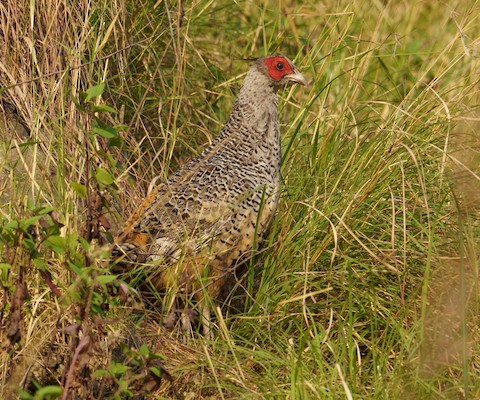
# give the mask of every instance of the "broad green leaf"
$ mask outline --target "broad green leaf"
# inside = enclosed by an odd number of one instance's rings
[[[35,400],[46,399],[52,399],[59,398],[62,393],[63,393],[63,389],[59,386],[51,385],[40,388],[36,392],[34,398]]]
[[[62,254],[66,251],[67,243],[65,237],[64,237],[57,235],[53,235],[49,237],[43,242],[45,246],[53,251],[58,254]]]
[[[74,190],[76,194],[82,198],[86,198],[86,187],[83,185],[79,183],[71,181],[72,182],[69,182],[70,187]]]
[[[0,278],[1,282],[5,284],[7,280],[9,270],[12,268],[10,264],[6,263],[0,263]]]
[[[22,230],[26,230],[31,226],[36,224],[42,217],[43,216],[34,216],[20,221],[20,227]]]
[[[106,284],[111,282],[118,278],[115,277],[117,276],[111,275],[101,275],[97,277],[97,279],[98,283],[102,284]]]
[[[102,369],[94,371],[93,376],[96,377],[100,377],[111,374],[109,373],[110,372],[104,369]]]
[[[160,369],[158,367],[152,366],[149,369],[154,375],[161,378],[162,377],[162,373]]]
[[[99,167],[96,172],[95,175],[96,180],[100,183],[106,185],[110,185],[114,183],[114,180],[110,173],[105,169],[101,167]]]
[[[128,128],[128,126],[123,124],[118,125],[114,126],[114,128],[117,132],[121,132],[127,130]]]
[[[109,139],[114,138],[118,136],[117,133],[114,128],[110,127],[101,128],[99,127],[95,127],[91,130],[95,133],[101,136]]]
[[[101,83],[90,88],[84,93],[86,93],[85,102],[87,102],[92,101],[90,100],[99,96],[104,92],[105,84],[106,83]]]
[[[45,259],[43,258],[36,258],[32,260],[32,262],[38,269],[42,270],[46,270],[48,265]]]
[[[31,394],[24,390],[20,390],[19,396],[21,400],[34,400],[34,398]]]
[[[55,210],[55,208],[50,206],[44,206],[39,208],[35,211],[40,215],[44,215],[49,213]]]
[[[142,344],[139,349],[139,354],[146,358],[147,357],[149,356],[150,352],[149,348],[144,344]]]
[[[70,267],[70,269],[78,275],[81,275],[83,271],[82,268],[82,266],[77,265],[74,263],[70,261],[68,263]]]
[[[19,224],[18,220],[13,220],[3,226],[4,230],[8,231],[11,230],[15,230],[19,228]]]
[[[100,104],[92,107],[92,111],[97,112],[102,112],[117,113],[117,111],[112,107],[104,104]]]
[[[117,375],[122,374],[129,370],[130,368],[131,367],[118,363],[112,363],[108,368],[108,369],[112,375]]]

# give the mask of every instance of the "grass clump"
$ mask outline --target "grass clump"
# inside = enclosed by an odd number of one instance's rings
[[[474,399],[480,397],[479,269],[478,214],[480,203],[478,79],[479,3],[473,0],[443,7],[427,1],[413,7],[403,3],[368,3],[240,2],[98,2],[58,1],[10,2],[0,9],[2,19],[0,159],[0,272],[3,300],[0,316],[2,349],[0,396],[6,398],[83,398],[151,396],[176,398],[263,398]],[[261,253],[238,274],[238,282],[215,313],[215,340],[198,338],[185,342],[158,323],[164,319],[157,310],[146,310],[111,270],[104,246],[145,193],[154,176],[164,177],[201,151],[215,136],[226,119],[247,66],[242,59],[277,52],[286,53],[313,82],[305,91],[294,89],[282,94],[283,178],[281,207]]]

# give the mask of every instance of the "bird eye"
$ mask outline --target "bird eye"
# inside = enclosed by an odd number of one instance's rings
[[[284,69],[284,63],[282,62],[278,62],[276,65],[276,69],[281,71],[282,70]]]

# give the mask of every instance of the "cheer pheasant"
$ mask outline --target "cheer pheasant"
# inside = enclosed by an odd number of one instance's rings
[[[212,145],[153,190],[128,220],[124,229],[116,240],[118,262],[145,265],[149,278],[156,288],[172,295],[170,299],[193,299],[200,308],[204,331],[208,333],[209,314],[208,307],[201,302],[206,292],[211,296],[216,297],[238,260],[252,251],[254,244],[258,243],[268,228],[276,210],[279,198],[280,168],[281,151],[278,122],[278,103],[277,90],[290,84],[298,83],[306,86],[306,79],[289,59],[281,54],[257,59],[247,74],[228,121]],[[191,327],[192,313],[183,313],[183,327]],[[175,312],[175,302],[171,301],[168,306],[171,312]]]

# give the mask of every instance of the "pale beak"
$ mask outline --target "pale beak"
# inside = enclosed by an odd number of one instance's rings
[[[285,76],[284,79],[285,79],[290,82],[300,84],[304,86],[308,86],[308,84],[307,80],[303,74],[301,73],[295,68],[293,73]]]

